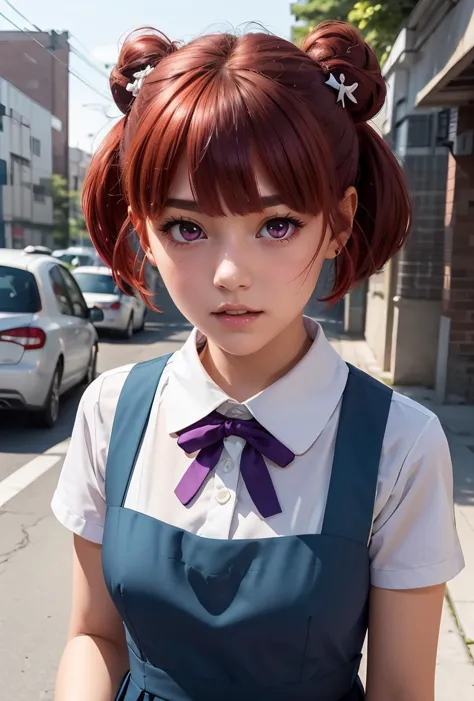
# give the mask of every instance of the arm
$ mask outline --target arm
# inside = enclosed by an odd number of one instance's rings
[[[434,701],[434,687],[436,658],[440,623],[445,585],[439,585],[420,589],[402,590],[391,590],[372,587],[370,601],[369,640],[367,686],[367,701]]]
[[[463,559],[455,526],[453,499],[453,475],[448,443],[438,419],[419,412],[407,412],[407,403],[394,403],[392,429],[395,437],[381,462],[379,473],[378,496],[370,545],[371,575],[367,701],[434,701],[435,665],[445,583],[457,575],[463,567]],[[416,438],[405,457],[401,451],[397,459],[398,448],[402,449],[410,436]]]
[[[60,663],[54,701],[113,701],[118,691],[122,680],[128,668],[128,658],[123,625],[120,617],[108,593],[102,573],[101,546],[86,540],[78,536],[74,537],[73,599],[68,641]]]

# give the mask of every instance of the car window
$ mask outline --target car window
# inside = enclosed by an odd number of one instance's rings
[[[62,262],[67,263],[71,263],[75,256],[71,254],[60,254],[56,256],[54,257],[56,257]]]
[[[61,268],[60,273],[64,280],[66,285],[70,301],[72,304],[74,316],[85,319],[89,317],[88,309],[80,289],[73,277],[65,268]]]
[[[115,294],[121,294],[113,279],[110,275],[94,273],[79,272],[75,272],[74,277],[83,293]]]
[[[27,271],[7,266],[0,266],[0,312],[21,313],[35,313],[41,310],[41,302],[36,280],[33,274]]]
[[[78,262],[78,266],[81,266],[92,265],[94,260],[94,256],[93,255],[85,254],[80,254],[75,257],[76,258]]]
[[[95,260],[95,255],[93,254],[62,253],[55,256],[57,258],[62,262],[68,264],[74,263],[78,266],[82,266],[91,265]]]
[[[49,275],[53,291],[57,301],[60,314],[72,316],[73,312],[72,306],[69,299],[67,287],[65,282],[61,274],[60,266],[54,266],[49,270]]]

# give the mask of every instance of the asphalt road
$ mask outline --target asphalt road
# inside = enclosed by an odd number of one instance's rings
[[[49,701],[53,699],[54,681],[59,658],[64,645],[70,604],[70,586],[71,534],[57,523],[50,510],[50,502],[64,458],[82,390],[74,390],[62,399],[60,417],[57,426],[51,431],[31,428],[27,421],[18,416],[0,415],[0,482],[31,462],[47,469],[42,475],[0,508],[0,699],[20,701]],[[187,337],[190,327],[168,303],[163,315],[151,314],[145,330],[129,342],[107,337],[101,338],[99,372],[129,363],[145,360],[177,349]]]

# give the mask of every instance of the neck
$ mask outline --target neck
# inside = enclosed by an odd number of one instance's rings
[[[305,330],[302,317],[298,318],[269,344],[253,354],[244,356],[229,355],[208,340],[201,354],[201,361],[205,369],[214,382],[227,394],[238,402],[242,402],[257,394],[265,389],[289,372],[304,356],[311,346],[312,342]]]

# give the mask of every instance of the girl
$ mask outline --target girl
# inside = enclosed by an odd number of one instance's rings
[[[151,29],[127,40],[111,76],[112,93],[125,118],[114,127],[93,159],[84,193],[85,216],[96,246],[124,291],[137,290],[147,299],[143,262],[136,263],[136,245],[157,269],[178,308],[196,328],[175,355],[104,373],[84,394],[53,506],[57,518],[74,533],[74,588],[69,640],[60,665],[56,701],[354,701],[365,697],[358,675],[364,637],[369,629],[367,701],[433,701],[437,639],[445,583],[462,569],[462,556],[454,526],[451,465],[446,439],[435,415],[344,363],[328,343],[320,326],[301,312],[313,293],[324,260],[336,260],[332,303],[384,265],[406,241],[411,211],[399,164],[368,122],[385,102],[385,85],[375,56],[354,28],[336,21],[319,26],[300,49],[285,40],[263,34],[203,36],[181,48]]]

